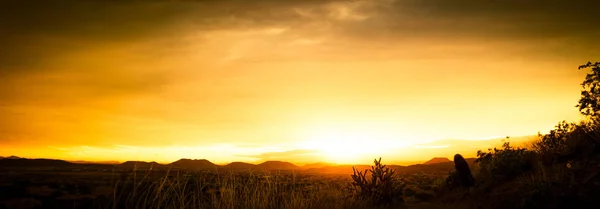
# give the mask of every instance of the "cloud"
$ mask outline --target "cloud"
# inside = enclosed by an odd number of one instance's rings
[[[424,40],[437,43],[485,41],[490,42],[528,40],[550,45],[558,40],[569,41],[573,46],[592,49],[600,30],[596,23],[600,16],[595,10],[600,4],[592,0],[561,1],[557,0],[545,1],[540,0],[528,1],[427,0],[331,1],[283,1],[261,0],[251,2],[234,0],[216,1],[211,0],[199,1],[52,1],[26,0],[5,2],[0,10],[0,26],[3,32],[0,37],[3,49],[0,53],[0,75],[38,69],[37,65],[52,61],[56,57],[65,56],[74,51],[87,50],[91,47],[110,43],[119,45],[137,42],[164,40],[166,44],[152,53],[167,53],[169,48],[186,44],[183,37],[191,31],[202,33],[218,30],[249,30],[259,28],[288,27],[287,38],[291,40],[308,39],[328,39],[321,44],[329,47],[318,55],[323,56],[338,50],[331,51],[331,47],[351,44],[364,50],[387,46],[403,45],[408,41]]]
[[[542,0],[526,1],[511,0],[501,1],[456,0],[452,1],[436,0],[396,0],[382,3],[367,9],[366,13],[377,13],[378,15],[367,20],[368,22],[354,28],[379,34],[393,33],[395,35],[424,35],[453,38],[476,38],[481,37],[504,38],[524,38],[537,39],[549,37],[572,36],[591,38],[600,30],[595,23],[600,17],[593,9],[599,7],[600,3],[592,0],[564,1],[555,0],[547,1]],[[362,34],[358,32],[350,34]]]
[[[15,67],[29,68],[50,60],[57,56],[63,55],[73,51],[85,50],[90,47],[110,43],[126,44],[127,41],[137,40],[157,36],[166,36],[173,32],[180,15],[188,13],[188,7],[174,3],[166,5],[156,1],[144,3],[136,1],[32,1],[5,1],[1,10],[0,20],[0,27],[4,31],[0,37],[3,45],[7,47],[0,55],[3,67]],[[6,73],[3,68],[1,72]]]
[[[393,78],[392,74],[378,69],[381,60],[455,59],[478,60],[500,54],[524,59],[539,56],[588,60],[600,54],[598,47],[600,35],[598,1],[551,1],[403,0],[356,1],[294,0],[290,1],[270,0],[127,1],[82,1],[8,0],[0,6],[0,98],[0,142],[37,144],[54,140],[61,142],[56,145],[77,144],[81,140],[141,143],[166,144],[173,138],[190,143],[203,143],[227,140],[281,138],[285,130],[276,128],[277,135],[252,132],[265,124],[297,119],[283,114],[292,111],[283,107],[307,105],[291,98],[312,98],[355,97],[360,93],[392,98],[384,89],[418,89],[413,87],[397,86],[398,80],[383,81],[382,77]],[[416,76],[419,62],[401,70]],[[357,65],[375,72],[371,75],[360,74]],[[352,76],[360,78],[362,86],[352,84]],[[445,63],[422,62],[441,68]],[[372,89],[365,88],[367,81],[375,81]],[[278,103],[267,103],[278,98],[286,98]],[[332,90],[331,94],[321,93],[323,89]],[[349,91],[334,92],[338,87]],[[286,156],[293,153],[272,153]],[[292,63],[286,67],[275,64]],[[390,72],[398,68],[387,66]],[[214,134],[215,129],[226,133]],[[335,104],[347,105],[346,101]]]

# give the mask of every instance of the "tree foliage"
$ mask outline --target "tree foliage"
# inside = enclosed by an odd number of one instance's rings
[[[595,151],[596,146],[600,145],[600,124],[597,117],[594,117],[589,120],[578,123],[568,123],[565,121],[560,122],[550,133],[543,135],[539,135],[539,139],[535,141],[531,144],[531,148],[541,156],[545,164],[555,163],[558,161],[564,161],[565,158],[570,158],[576,156],[583,156],[588,155]]]
[[[596,117],[600,115],[600,62],[589,62],[585,64],[580,66],[579,65],[579,70],[589,68],[591,68],[591,72],[588,73],[585,79],[581,84],[583,88],[579,102],[576,106],[582,114],[587,116]]]
[[[507,179],[515,177],[519,174],[532,168],[528,160],[533,153],[523,148],[512,147],[508,142],[503,144],[501,149],[494,148],[492,149],[488,149],[489,152],[478,151],[477,155],[478,157],[475,162],[479,164],[481,172],[488,174],[495,179]]]
[[[565,121],[562,121],[554,127],[556,128],[552,130],[551,129],[550,133],[543,135],[539,135],[539,140],[532,144],[532,148],[539,153],[543,155],[547,155],[551,156],[556,155],[561,153],[565,150],[566,146],[566,141],[578,127],[576,123],[569,123]]]

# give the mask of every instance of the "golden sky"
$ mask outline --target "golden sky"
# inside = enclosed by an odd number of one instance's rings
[[[373,157],[384,156],[392,162],[417,161],[437,156],[451,157],[455,151],[476,144],[493,144],[485,139],[512,136],[524,136],[547,132],[561,120],[579,121],[576,105],[586,71],[577,71],[577,66],[600,58],[599,1],[518,0],[496,1],[459,0],[371,0],[341,1],[294,0],[286,1],[265,0],[141,1],[2,1],[0,10],[0,155],[58,158],[72,160],[141,160],[167,162],[182,158],[205,158],[217,163],[237,161],[257,162],[274,159],[303,163],[325,161],[343,163],[370,162]]]

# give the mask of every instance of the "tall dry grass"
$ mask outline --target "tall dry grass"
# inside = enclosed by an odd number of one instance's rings
[[[350,181],[348,177],[340,176],[317,176],[287,172],[268,171],[260,172],[224,172],[177,171],[155,172],[149,171],[145,172],[135,171],[115,183],[113,196],[111,201],[110,208],[159,208],[172,209],[195,208],[255,208],[259,209],[274,208],[373,208],[373,206],[352,197],[352,192],[349,186]]]

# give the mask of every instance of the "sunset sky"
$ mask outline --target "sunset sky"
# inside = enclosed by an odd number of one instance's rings
[[[257,162],[276,159],[300,164],[322,161],[341,163],[367,163],[380,156],[389,162],[417,161],[439,156],[450,157],[458,150],[497,143],[483,139],[533,135],[547,132],[562,120],[575,121],[580,119],[576,106],[586,71],[577,70],[578,65],[600,60],[600,1],[526,0],[485,1],[479,0],[361,0],[350,1],[294,0],[101,1],[44,1],[17,0],[0,2],[0,156],[40,157],[73,160],[139,160],[167,162],[182,158],[205,158],[217,163],[237,161]]]

